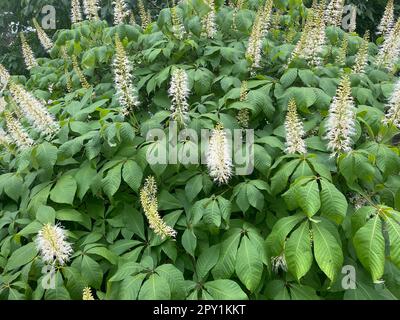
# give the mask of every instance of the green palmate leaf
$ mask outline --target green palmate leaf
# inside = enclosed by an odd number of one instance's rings
[[[53,188],[50,193],[50,199],[55,202],[60,203],[68,204],[72,204],[74,199],[77,188],[77,184],[75,180],[72,176],[68,175],[64,175],[58,180],[56,184]]]
[[[289,178],[297,166],[299,165],[300,161],[299,159],[296,159],[285,164],[279,171],[275,173],[271,180],[271,191],[273,195],[275,195],[283,191],[287,185],[288,181]]]
[[[139,296],[139,300],[169,300],[171,296],[171,291],[167,280],[157,274],[152,274],[146,281],[143,285],[140,291]]]
[[[128,160],[124,165],[122,171],[122,176],[124,180],[133,190],[137,192],[138,191],[142,181],[143,176],[143,172],[141,168],[136,162],[132,160]]]
[[[316,214],[319,210],[321,206],[319,191],[318,184],[316,180],[312,180],[305,185],[304,186],[300,186],[296,188],[296,193],[295,197],[297,202],[305,214],[309,217],[311,217]]]
[[[136,300],[143,282],[146,276],[143,272],[134,276],[129,276],[125,277],[121,283],[121,284],[119,292],[119,299],[124,300]]]
[[[390,258],[393,263],[399,268],[400,268],[400,225],[394,219],[388,218],[385,221],[387,228],[389,236],[390,246]]]
[[[185,296],[185,281],[182,272],[173,265],[171,264],[164,264],[156,268],[157,274],[166,279],[169,285],[171,292],[171,299],[175,300],[178,299],[183,299]]]
[[[311,248],[311,242],[309,229],[309,225],[308,221],[305,221],[292,233],[290,237],[287,241],[285,249],[285,255],[289,271],[299,280],[310,270],[313,259]]]
[[[54,224],[55,220],[56,214],[55,210],[51,207],[42,205],[42,206],[39,207],[37,212],[36,215],[36,219],[43,224],[45,224],[49,223]]]
[[[36,159],[38,163],[41,168],[49,170],[50,169],[54,166],[57,160],[57,156],[58,148],[54,146],[47,142],[45,142],[36,147]]]
[[[120,163],[113,168],[108,171],[106,176],[102,180],[102,187],[107,196],[111,199],[114,194],[116,193],[120,186],[121,182],[121,175],[122,163]]]
[[[321,214],[326,217],[337,223],[337,224],[341,224],[346,215],[348,205],[345,196],[332,184],[321,179]]]
[[[75,175],[75,181],[76,179],[78,189],[77,192],[78,197],[82,200],[85,195],[89,189],[97,173],[96,169],[92,168],[90,162],[87,162],[83,165],[82,165]]]
[[[202,280],[205,280],[206,276],[209,272],[216,264],[218,260],[219,256],[219,246],[213,246],[203,251],[199,256],[196,262],[196,269],[198,278]]]
[[[15,250],[11,256],[8,260],[6,268],[8,270],[16,269],[28,263],[34,259],[38,253],[38,251],[34,242],[31,242],[26,245],[19,248],[19,249]]]
[[[12,199],[16,201],[19,199],[23,191],[23,180],[20,176],[14,175],[12,175],[7,181],[4,186],[4,190],[7,195],[8,196]]]
[[[247,296],[236,282],[229,280],[219,279],[221,280],[217,280],[205,283],[204,286],[205,290],[216,300],[248,300]]]
[[[101,268],[99,264],[94,260],[90,257],[86,255],[82,257],[81,262],[81,270],[83,278],[86,280],[88,286],[91,286],[97,289],[99,289],[101,285],[103,277],[103,273]]]
[[[263,270],[263,262],[259,251],[257,247],[250,240],[247,236],[244,236],[241,241],[237,254],[235,270],[238,277],[241,281],[246,287],[249,291],[254,292],[257,288],[259,286]]]
[[[287,88],[294,83],[297,77],[298,71],[296,68],[291,68],[293,69],[288,69],[281,78],[280,81],[282,85],[286,88]]]
[[[197,244],[197,239],[195,235],[192,230],[188,229],[186,229],[182,237],[182,244],[185,249],[188,253],[194,257],[195,255],[195,251]]]
[[[234,272],[237,254],[240,238],[240,233],[235,233],[223,241],[221,245],[220,251],[220,255],[217,263],[212,270],[212,272],[214,279],[229,278]]]
[[[314,255],[320,269],[324,272],[331,281],[333,281],[340,271],[343,261],[343,256],[342,249],[340,245],[337,241],[335,237],[325,228],[321,225],[317,223],[312,223],[313,238],[314,248]]]
[[[296,215],[288,217],[283,218],[277,221],[273,228],[272,232],[269,235],[266,240],[266,246],[272,257],[278,256],[283,252],[286,239],[289,234],[297,224],[305,218],[302,214],[296,214]]]
[[[379,216],[377,215],[371,219],[362,227],[358,230],[353,239],[354,246],[358,257],[363,266],[369,271],[374,282],[378,281],[382,276],[384,271],[385,255],[385,243],[382,231],[382,222]]]

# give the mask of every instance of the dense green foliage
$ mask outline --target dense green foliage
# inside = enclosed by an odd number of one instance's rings
[[[14,147],[2,149],[0,163],[0,299],[81,299],[83,287],[90,286],[98,299],[400,299],[400,149],[390,144],[393,133],[382,124],[386,103],[398,78],[373,64],[378,48],[373,42],[369,46],[369,63],[364,74],[352,74],[351,69],[363,38],[335,27],[326,27],[327,43],[322,52],[323,65],[311,68],[303,59],[295,59],[287,66],[288,60],[300,36],[307,10],[301,1],[274,1],[283,13],[278,22],[272,23],[263,44],[261,67],[253,70],[245,54],[258,4],[257,0],[247,1],[235,17],[236,31],[232,27],[233,9],[217,1],[217,34],[213,40],[201,35],[201,19],[209,10],[202,0],[192,0],[178,5],[177,10],[183,19],[187,35],[180,41],[172,33],[171,9],[163,9],[155,22],[143,30],[140,26],[127,24],[110,27],[106,21],[84,21],[57,33],[54,46],[48,57],[38,59],[40,65],[31,69],[29,76],[13,76],[12,80],[22,84],[37,97],[46,101],[61,125],[61,131],[52,139],[46,139],[33,129],[27,130],[37,143],[31,148],[21,151]],[[255,130],[255,171],[249,176],[234,176],[227,185],[217,186],[210,177],[205,165],[148,165],[145,152],[155,143],[145,142],[146,134],[152,127],[168,131],[171,101],[168,93],[171,71],[178,66],[187,71],[191,93],[189,129],[212,129],[219,121],[228,129],[241,128],[236,118],[239,109],[250,109],[249,127]],[[343,73],[350,74],[352,92],[357,108],[356,133],[353,150],[332,158],[325,139],[325,119]],[[41,284],[43,262],[33,241],[44,224],[60,221],[67,231],[75,253],[67,264],[56,269],[56,289],[44,289]],[[123,116],[114,88],[112,66],[117,33],[130,57],[141,104],[127,117]],[[158,186],[159,212],[165,221],[177,231],[176,239],[162,239],[150,229],[139,200],[139,193],[145,177],[155,175]],[[285,155],[285,116],[289,98],[294,98],[305,125],[308,153],[304,155]],[[70,60],[63,59],[61,47],[66,47],[68,56],[76,55],[91,88],[83,88]],[[342,285],[342,266],[355,266],[356,289],[345,290]],[[348,39],[348,50],[343,66],[336,61],[345,35]],[[248,80],[248,99],[240,102],[240,85]],[[288,270],[275,270],[277,259],[285,255]],[[68,94],[65,66],[72,78],[73,91]],[[12,111],[14,106],[6,89],[3,93]],[[187,142],[179,141],[180,148]]]

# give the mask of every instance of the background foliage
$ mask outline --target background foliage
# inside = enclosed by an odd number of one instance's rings
[[[216,0],[218,33],[215,39],[202,38],[200,18],[208,12],[202,0],[193,0],[179,6],[188,35],[184,40],[177,40],[171,31],[170,8],[162,9],[156,21],[144,30],[138,25],[111,26],[105,21],[83,22],[54,34],[55,46],[27,75],[13,78],[46,102],[63,127],[53,141],[47,141],[31,128],[29,132],[37,141],[34,147],[23,152],[4,150],[1,156],[0,195],[0,299],[81,299],[83,287],[90,286],[100,299],[399,299],[400,277],[400,166],[399,149],[380,137],[385,104],[392,91],[397,77],[373,66],[378,46],[370,42],[370,63],[365,74],[351,74],[352,91],[357,105],[357,130],[354,151],[335,159],[326,148],[324,120],[342,74],[349,72],[363,39],[356,33],[347,34],[339,28],[328,27],[326,31],[328,42],[323,52],[323,67],[310,68],[305,61],[297,59],[285,68],[307,11],[301,1],[275,1],[275,6],[285,13],[271,30],[263,43],[262,67],[252,76],[245,52],[258,1],[250,0],[236,16],[237,30],[231,30],[233,9]],[[255,170],[250,176],[234,177],[228,185],[219,187],[213,184],[204,165],[149,165],[144,157],[150,145],[144,138],[150,128],[159,128],[167,132],[171,101],[167,94],[171,71],[177,65],[188,72],[191,92],[190,129],[213,128],[218,121],[229,129],[240,128],[236,118],[238,109],[247,108],[251,111],[250,128],[255,129]],[[60,220],[67,230],[75,252],[69,264],[57,270],[57,289],[45,290],[41,285],[43,265],[33,241],[43,224]],[[113,41],[115,33],[119,34],[132,61],[141,104],[132,117],[124,118],[117,100],[110,66],[115,50]],[[148,175],[155,175],[159,188],[159,210],[165,221],[178,231],[177,239],[162,240],[149,229],[139,202],[139,189]],[[296,99],[307,133],[308,155],[284,155],[285,134],[283,124],[288,101],[292,96]],[[73,92],[66,94],[65,62],[60,52],[64,45],[69,55],[75,54],[91,86],[88,90],[81,87],[78,75],[73,72],[71,62],[66,62],[73,81]],[[356,290],[343,290],[341,269],[343,265],[353,265],[356,270]],[[336,58],[345,34],[349,42],[345,66],[338,66]],[[273,270],[271,261],[285,254],[288,270]],[[240,83],[248,80],[249,99],[240,103]],[[27,1],[20,4],[25,8],[30,5]]]

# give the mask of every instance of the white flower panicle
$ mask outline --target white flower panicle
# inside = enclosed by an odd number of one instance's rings
[[[400,80],[398,80],[394,88],[394,90],[386,106],[388,110],[382,122],[386,125],[393,125],[400,129]]]
[[[172,30],[172,31],[174,35],[177,39],[182,40],[184,37],[186,33],[182,20],[177,11],[176,7],[172,7],[171,10]]]
[[[82,300],[95,300],[92,294],[91,289],[90,287],[86,287],[83,289]]]
[[[33,19],[33,23],[36,29],[37,33],[37,35],[42,46],[47,52],[50,52],[54,45],[52,41],[47,35],[40,25],[39,24],[36,19]]]
[[[352,72],[355,73],[364,73],[365,69],[368,64],[368,53],[369,47],[370,35],[369,31],[367,31],[364,36],[363,41],[357,54],[356,57]]]
[[[35,128],[41,133],[47,136],[51,136],[58,132],[60,128],[59,124],[54,118],[48,111],[46,107],[37,99],[33,95],[27,91],[20,84],[10,83],[9,89],[13,99],[16,103],[20,111]]]
[[[123,115],[128,115],[132,111],[134,107],[138,106],[140,103],[138,99],[136,89],[133,85],[132,67],[118,34],[115,34],[115,46],[116,50],[113,62],[114,83],[115,83],[116,92],[119,102],[123,109],[122,110]]]
[[[288,104],[288,110],[286,116],[285,124],[286,144],[286,148],[285,152],[288,154],[292,154],[297,153],[302,154],[306,154],[307,150],[305,142],[303,139],[304,133],[305,135],[303,124],[297,112],[297,108],[295,100],[291,99]]]
[[[73,69],[78,76],[78,77],[83,88],[88,89],[90,88],[90,85],[82,71],[80,67],[76,56],[74,55],[72,55],[71,59],[72,61]]]
[[[80,2],[80,0],[72,0],[71,3],[71,20],[72,24],[78,23],[82,21],[83,19]]]
[[[29,136],[18,120],[14,118],[14,116],[7,112],[6,111],[4,115],[6,122],[7,130],[9,133],[11,137],[12,142],[15,143],[16,146],[22,150],[28,148],[34,144],[34,142]]]
[[[151,24],[151,15],[149,11],[146,11],[146,9],[142,0],[138,0],[137,4],[138,4],[140,18],[141,20],[141,25],[143,29],[146,29],[149,24]]]
[[[157,187],[155,180],[153,176],[149,176],[146,180],[143,187],[140,192],[140,199],[143,210],[148,220],[151,229],[158,235],[163,239],[170,237],[176,237],[177,232],[172,228],[165,223],[161,217],[158,212]]]
[[[343,13],[344,8],[345,0],[331,0],[326,9],[325,14],[325,20],[327,25],[330,25],[338,27],[341,25]]]
[[[1,87],[5,87],[8,83],[10,79],[10,75],[7,69],[1,64],[0,65],[0,90],[2,89]]]
[[[378,27],[377,35],[378,34],[382,35],[386,38],[387,36],[390,32],[394,25],[394,0],[388,0],[383,16]]]
[[[313,66],[317,66],[321,65],[322,60],[320,56],[324,46],[326,42],[325,27],[323,5],[324,4],[314,5],[314,7],[308,11],[307,20],[300,39],[295,48],[288,63],[290,63],[293,59],[297,57],[302,58],[306,60]]]
[[[83,0],[84,12],[85,16],[87,20],[97,20],[99,19],[99,15],[98,12],[100,8],[99,4],[99,0]]]
[[[48,223],[46,223],[39,232],[36,241],[36,245],[39,251],[41,256],[44,263],[52,265],[64,265],[69,259],[73,251],[71,244],[67,242],[67,238],[66,231],[59,224],[55,225]]]
[[[172,100],[171,109],[171,119],[177,122],[182,125],[186,125],[189,120],[188,110],[189,106],[187,100],[190,94],[188,78],[186,71],[182,69],[173,69],[170,85],[168,92]]]
[[[379,51],[376,60],[376,64],[390,71],[392,71],[395,64],[398,61],[400,53],[400,17],[395,26],[390,30],[385,38],[384,42]]]
[[[22,52],[24,59],[25,64],[28,70],[32,69],[34,67],[38,66],[38,64],[35,57],[33,52],[26,39],[23,33],[21,31],[20,35]]]
[[[346,74],[342,79],[330,107],[328,118],[326,125],[327,131],[326,139],[328,140],[328,149],[331,151],[333,156],[339,153],[346,153],[352,150],[352,143],[353,145],[352,137],[356,134],[355,127],[355,110],[353,98],[351,94],[351,85],[349,77]]]
[[[348,39],[347,34],[344,34],[343,39],[341,43],[341,47],[339,51],[338,55],[336,59],[336,64],[337,62],[338,66],[345,66],[346,64],[348,49]]]
[[[202,23],[202,35],[207,37],[208,38],[213,39],[215,36],[217,32],[216,24],[215,20],[216,16],[214,0],[205,0],[206,4],[207,3],[211,10],[204,16],[203,16],[201,21]]]
[[[263,8],[263,12],[262,31],[264,37],[267,35],[269,27],[271,22],[273,5],[273,0],[266,0],[266,2]]]
[[[206,156],[207,167],[208,167],[210,177],[213,178],[214,182],[218,183],[219,185],[228,183],[228,182],[232,175],[232,160],[231,147],[229,143],[225,132],[222,125],[218,124],[212,131]]]
[[[130,10],[128,10],[125,0],[116,0],[113,2],[114,8],[114,25],[119,25],[124,23],[125,18],[129,16],[130,14]]]
[[[4,97],[0,97],[0,114],[4,112],[6,110],[7,104],[6,99],[5,101]]]

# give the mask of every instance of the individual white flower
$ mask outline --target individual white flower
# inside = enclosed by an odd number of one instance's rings
[[[188,110],[189,106],[187,100],[190,94],[187,74],[185,70],[177,68],[173,70],[170,85],[168,92],[172,100],[171,109],[171,119],[183,125],[187,123],[189,119]]]
[[[227,137],[222,125],[218,124],[212,131],[206,156],[207,167],[208,167],[210,177],[214,179],[218,184],[226,184],[232,176],[232,162],[231,147],[227,139]]]
[[[47,136],[51,136],[58,132],[60,128],[59,124],[54,118],[48,111],[46,107],[37,99],[33,95],[27,91],[20,84],[10,83],[9,89],[13,99],[16,103],[20,111],[35,128],[40,132]]]
[[[116,90],[116,94],[118,98],[120,104],[123,108],[122,111],[123,115],[128,115],[132,111],[134,107],[138,106],[140,103],[137,96],[137,91],[133,84],[132,67],[124,48],[122,43],[119,38],[118,34],[116,32],[115,39],[115,50],[116,48],[113,64],[114,81]]]
[[[368,64],[368,53],[369,47],[370,35],[369,31],[367,31],[364,36],[363,41],[358,52],[356,56],[355,63],[353,69],[353,73],[363,73],[365,72],[365,68]]]
[[[90,287],[86,287],[83,289],[82,300],[95,300],[92,294],[91,289]]]
[[[383,44],[380,48],[376,60],[376,64],[390,71],[392,71],[395,64],[399,59],[400,51],[400,17],[395,26],[388,32]]]
[[[130,10],[128,10],[125,0],[116,0],[113,2],[114,8],[114,25],[116,25],[123,24],[126,17],[128,17],[130,14]]]
[[[36,19],[33,19],[33,22],[36,29],[39,40],[43,48],[48,52],[52,49],[54,45],[52,41],[47,35],[44,30],[43,30],[39,24]]]
[[[288,105],[288,111],[286,115],[285,125],[286,139],[286,153],[291,154],[297,153],[302,154],[308,153],[305,142],[303,139],[304,133],[305,135],[303,124],[297,113],[297,108],[295,100],[291,99]]]
[[[10,75],[7,69],[1,64],[0,65],[0,90],[8,84],[10,77]]]
[[[206,4],[210,7],[211,10],[204,16],[203,16],[201,20],[202,26],[202,35],[207,37],[208,38],[212,39],[216,36],[217,30],[215,20],[216,16],[214,0],[205,0]]]
[[[99,18],[98,12],[100,8],[99,4],[99,0],[83,0],[84,13],[86,17],[87,20],[98,20]]]
[[[62,266],[68,261],[73,251],[71,244],[67,242],[67,238],[66,231],[59,224],[55,225],[48,223],[46,223],[39,232],[36,241],[36,245],[39,251],[41,256],[44,263],[52,265],[58,264]]]
[[[143,187],[140,192],[140,199],[143,210],[148,220],[151,229],[158,235],[163,239],[170,237],[176,237],[177,232],[172,228],[165,223],[161,217],[158,212],[157,187],[155,180],[153,176],[149,176],[146,180]]]
[[[293,59],[297,57],[302,58],[308,61],[311,65],[316,66],[321,65],[321,59],[320,55],[326,42],[325,28],[325,24],[323,16],[324,12],[322,3],[313,7],[313,8],[308,11],[307,20],[300,39],[295,48],[289,60],[289,64]]]
[[[172,27],[172,31],[175,37],[178,39],[182,40],[184,37],[186,33],[182,20],[178,13],[176,9],[176,7],[172,7],[171,10]]]
[[[355,127],[355,110],[353,98],[351,94],[351,85],[349,77],[346,74],[342,79],[330,107],[328,118],[326,125],[327,131],[326,139],[328,140],[328,149],[332,151],[332,156],[341,152],[346,153],[352,150],[352,143],[353,145],[352,137],[356,134]]]
[[[28,70],[32,69],[34,67],[38,66],[38,64],[35,57],[33,52],[26,39],[23,33],[21,31],[20,35],[22,52],[24,59],[25,64]]]
[[[385,10],[379,25],[378,28],[378,34],[383,35],[386,39],[386,37],[390,32],[394,25],[394,0],[388,0]]]
[[[71,20],[72,24],[78,23],[82,21],[83,19],[80,2],[80,0],[72,0],[71,3]]]
[[[327,25],[331,25],[339,27],[341,25],[343,12],[345,1],[346,0],[331,0],[326,9],[325,14],[325,18]]]
[[[15,143],[16,146],[22,150],[28,148],[34,144],[34,142],[29,136],[18,120],[14,118],[14,116],[7,112],[6,111],[4,116],[6,121],[7,130],[9,133],[11,137],[12,142]]]
[[[387,106],[386,106],[388,110],[382,122],[386,125],[392,124],[400,129],[400,80],[398,80],[394,88],[394,90],[388,102]]]

